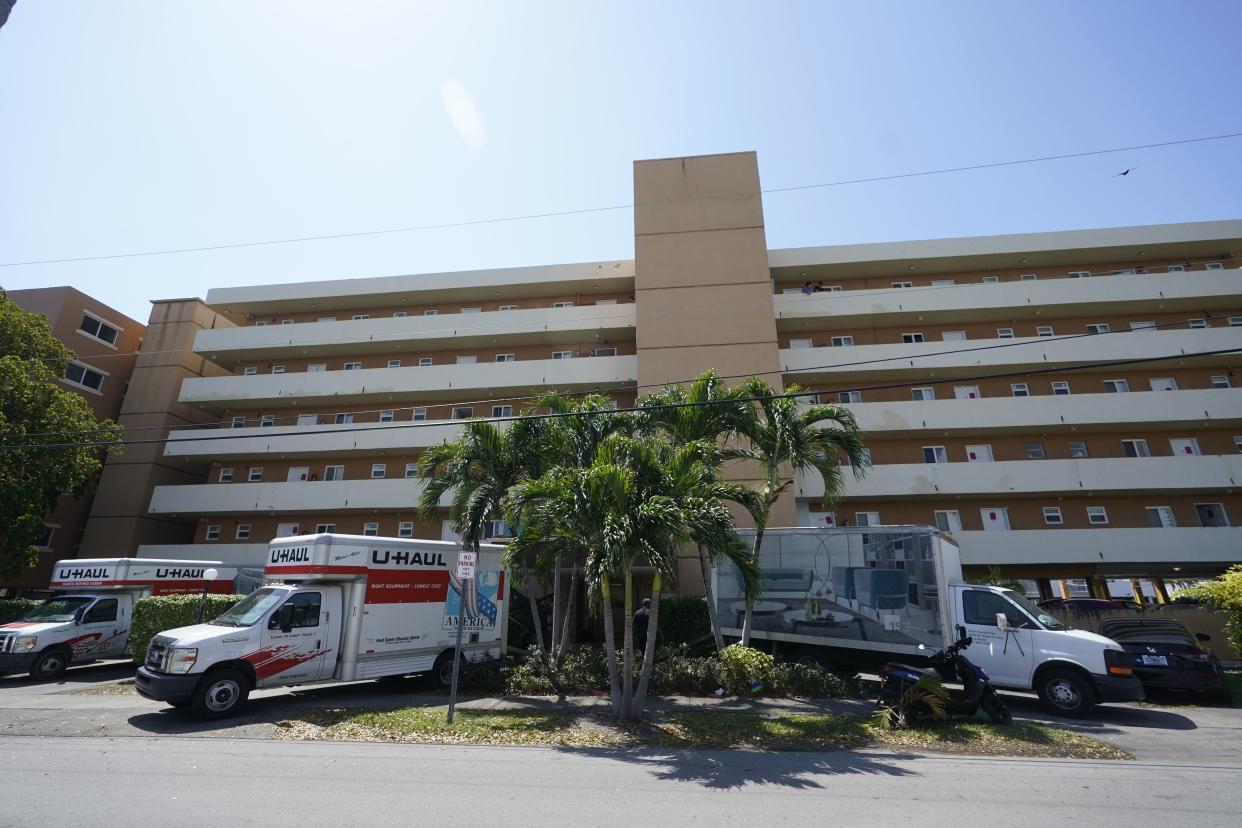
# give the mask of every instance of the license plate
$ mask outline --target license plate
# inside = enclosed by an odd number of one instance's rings
[[[1148,666],[1167,666],[1168,664],[1167,657],[1163,656],[1144,655],[1141,656],[1142,664]]]

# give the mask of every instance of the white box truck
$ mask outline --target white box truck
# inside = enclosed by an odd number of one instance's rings
[[[1097,703],[1142,700],[1144,691],[1120,645],[1098,634],[1069,628],[1014,591],[1000,587],[965,583],[957,545],[936,530],[925,526],[767,529],[760,554],[762,577],[752,610],[752,643],[790,659],[837,668],[872,669],[893,658],[914,662],[967,634],[974,640],[966,655],[985,670],[996,687],[1037,692],[1049,710],[1066,716],[1085,716]],[[713,571],[713,593],[723,634],[740,638],[746,602],[738,570],[726,563]],[[741,532],[744,541],[753,544],[753,530]]]
[[[101,659],[122,658],[126,653],[134,602],[145,596],[202,592],[205,584],[204,573],[209,569],[217,570],[217,579],[209,584],[209,592],[232,594],[240,570],[219,562],[124,558],[62,560],[55,564],[50,586],[57,594],[34,607],[23,619],[0,626],[0,675],[25,671],[37,680],[55,680],[68,666]]]
[[[270,582],[211,622],[166,631],[153,638],[135,684],[141,696],[191,709],[202,718],[221,718],[235,713],[253,689],[429,673],[438,684],[448,685],[462,590],[453,570],[461,547],[451,542],[328,534],[280,538],[271,542],[265,574]],[[473,661],[498,658],[504,653],[506,629],[506,580],[497,545],[483,545],[474,580],[466,580],[463,631],[465,660]]]

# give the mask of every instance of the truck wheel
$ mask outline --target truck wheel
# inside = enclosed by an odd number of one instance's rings
[[[70,661],[70,654],[63,649],[49,648],[41,653],[33,663],[30,669],[30,676],[37,681],[53,681],[59,679],[65,673]]]
[[[191,706],[196,716],[207,719],[218,719],[230,716],[237,712],[247,699],[249,690],[247,677],[235,668],[223,668],[209,673],[200,680],[191,697]]]
[[[432,689],[447,691],[451,689],[453,662],[453,651],[448,651],[443,653],[436,659],[429,677]]]
[[[1066,670],[1051,670],[1041,677],[1037,690],[1039,697],[1047,709],[1057,714],[1073,718],[1085,717],[1095,706],[1092,689],[1085,679],[1073,672]]]

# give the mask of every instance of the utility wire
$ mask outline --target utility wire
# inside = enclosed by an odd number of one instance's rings
[[[632,203],[423,225],[232,243],[120,253],[7,262],[0,263],[0,267],[13,267],[158,256],[279,245],[455,228],[621,210],[644,206],[724,198],[736,198],[738,194],[696,196],[679,199]],[[1103,155],[1124,152],[1230,139],[1242,137],[1242,132],[1223,134],[1128,146],[928,170],[862,178],[762,189],[763,195],[929,176]]]

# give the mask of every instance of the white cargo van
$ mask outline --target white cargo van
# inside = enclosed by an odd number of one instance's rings
[[[0,675],[28,671],[35,680],[54,680],[71,664],[125,656],[134,603],[144,596],[202,592],[206,569],[216,569],[218,578],[208,586],[212,593],[232,594],[239,569],[218,562],[123,558],[66,560],[55,563],[50,587],[58,593],[32,609],[22,620],[0,625]]]
[[[431,672],[434,680],[445,685],[450,674],[461,591],[453,570],[461,546],[449,542],[328,534],[280,538],[271,542],[265,573],[270,582],[211,622],[162,632],[152,640],[143,666],[137,671],[136,690],[144,697],[190,708],[200,717],[219,718],[236,713],[252,689],[373,678]],[[465,581],[464,650],[467,661],[498,658],[503,654],[506,631],[506,585],[497,545],[482,546],[474,581]]]
[[[767,530],[759,558],[763,576],[752,609],[752,645],[766,647],[787,658],[837,667],[872,669],[893,658],[916,662],[930,651],[949,645],[964,633],[974,641],[965,655],[985,670],[996,687],[1035,691],[1050,710],[1063,715],[1082,716],[1100,702],[1142,700],[1144,691],[1120,645],[1100,635],[1067,627],[1013,590],[964,582],[957,545],[936,530],[925,526],[876,526],[841,528],[787,528]],[[741,637],[745,605],[740,575],[728,563],[715,570],[712,577],[718,618],[725,636]],[[739,533],[753,544],[753,530]]]

